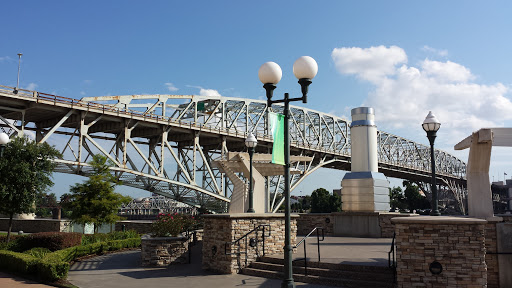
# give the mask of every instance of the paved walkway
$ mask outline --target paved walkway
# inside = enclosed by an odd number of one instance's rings
[[[268,279],[238,274],[228,275],[215,274],[201,269],[200,245],[193,247],[192,264],[173,265],[167,268],[144,268],[140,266],[140,251],[137,250],[105,255],[83,260],[74,264],[70,269],[68,279],[71,283],[81,288],[108,288],[121,287],[125,288],[164,287],[196,288],[201,287],[221,288],[228,287],[280,287],[282,280]],[[370,238],[326,237],[324,242],[321,242],[321,262],[340,263],[362,265],[387,265],[387,253],[390,247],[391,239],[383,238],[374,239]],[[0,287],[44,288],[49,286],[38,284],[32,284],[25,280],[18,281],[8,276],[4,279],[0,273]],[[316,239],[310,238],[307,249],[309,259],[317,262],[317,254]],[[306,288],[326,288],[327,286],[295,282],[296,286]],[[304,252],[302,247],[294,254],[294,258],[302,258]],[[282,255],[273,255],[273,257],[282,257]]]

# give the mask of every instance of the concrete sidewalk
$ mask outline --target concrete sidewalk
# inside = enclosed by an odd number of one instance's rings
[[[183,264],[162,268],[156,268],[140,267],[140,250],[128,251],[100,256],[76,262],[70,269],[68,277],[69,282],[81,288],[108,288],[121,287],[125,288],[158,287],[175,287],[186,288],[209,287],[213,288],[236,287],[263,287],[276,288],[281,286],[281,280],[263,278],[238,274],[226,275],[213,273],[201,269],[201,244],[193,247],[191,264]],[[322,262],[350,264],[356,265],[387,266],[387,256],[391,243],[391,239],[383,238],[325,237],[325,242],[321,242],[320,251]],[[0,287],[27,288],[46,288],[51,286],[40,284],[5,274],[0,274]],[[308,261],[318,261],[316,238],[310,238],[307,242]],[[296,287],[311,288],[324,288],[328,286],[296,282]],[[302,245],[294,255],[294,259],[304,257]],[[271,255],[272,257],[283,258],[283,255]]]

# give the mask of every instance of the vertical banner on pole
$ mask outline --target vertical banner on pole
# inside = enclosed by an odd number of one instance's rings
[[[284,132],[285,134],[284,127],[284,115],[272,112],[269,112],[269,117],[271,130],[273,138],[272,163],[281,165],[285,165],[284,156]]]

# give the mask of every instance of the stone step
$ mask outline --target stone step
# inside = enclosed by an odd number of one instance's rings
[[[334,278],[329,277],[319,276],[310,275],[306,276],[302,274],[293,274],[294,281],[301,282],[317,284],[333,286],[349,288],[372,288],[376,287],[385,288],[392,288],[393,286],[392,282],[373,281],[352,279]],[[283,279],[283,273],[281,272],[251,268],[244,268],[242,271],[243,274],[248,275],[267,278],[279,279]]]
[[[391,270],[374,272],[376,271],[356,271],[310,267],[308,264],[307,272],[308,276],[318,276],[325,277],[342,279],[365,280],[375,281],[392,282],[393,280],[393,273]],[[249,267],[262,270],[267,270],[279,272],[283,272],[284,266],[280,264],[269,263],[265,262],[253,262]],[[299,266],[293,265],[293,273],[305,275],[305,270],[304,266]]]
[[[348,264],[332,263],[313,261],[308,260],[307,263],[308,269],[309,267],[316,268],[320,268],[336,270],[351,271],[359,272],[380,273],[392,273],[390,268],[386,266],[374,266],[366,265]],[[283,257],[278,258],[274,257],[264,256],[259,258],[259,262],[278,264],[284,265],[284,261]],[[304,267],[304,260],[297,260],[293,262],[293,266]]]

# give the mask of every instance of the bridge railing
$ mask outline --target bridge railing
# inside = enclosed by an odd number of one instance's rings
[[[163,122],[184,128],[188,128],[192,130],[206,131],[223,135],[232,136],[245,139],[248,135],[248,131],[241,131],[236,128],[231,128],[217,127],[211,124],[189,121],[151,113],[147,113],[110,104],[105,104],[80,100],[46,93],[23,89],[18,89],[17,97],[29,98],[39,103],[77,107],[87,110],[105,114],[109,113],[121,116],[139,119],[145,121],[150,121]],[[334,147],[327,147],[320,145],[312,145],[302,141],[295,141],[291,140],[291,145],[298,148],[306,149],[323,153],[327,153],[338,156],[349,157],[351,153],[349,149],[338,150]],[[403,160],[394,158],[388,159],[379,156],[379,162],[395,166],[427,172],[430,172],[430,166],[425,167],[416,161],[411,165],[404,165]],[[456,176],[460,177],[465,176],[465,162],[459,161],[458,166],[464,166],[464,167],[452,167],[450,173],[444,169],[438,169],[437,173],[449,176]],[[258,140],[273,142],[271,135],[254,131]],[[0,91],[14,95],[14,87],[0,85]],[[393,137],[399,138],[403,141],[412,142],[403,138],[383,132],[379,131],[379,133],[384,133]],[[422,148],[428,148],[427,146],[415,143]],[[454,157],[442,151],[436,150],[437,153],[442,153]],[[426,157],[418,154],[417,157]]]

